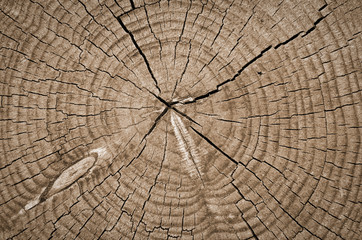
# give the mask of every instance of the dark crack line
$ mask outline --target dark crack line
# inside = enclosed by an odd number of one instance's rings
[[[181,43],[181,39],[184,33],[185,28],[186,24],[189,11],[191,9],[192,5],[192,0],[191,3],[190,2],[189,6],[186,11],[185,16],[185,17],[182,28],[179,38],[175,45],[174,52],[174,65],[175,65],[177,53],[177,47],[179,43],[180,41]]]
[[[243,213],[241,213],[241,217],[246,224],[248,228],[251,232],[253,236],[256,240],[260,240],[259,239],[251,226],[245,218],[244,219]]]
[[[190,101],[183,102],[185,103],[183,104],[188,104],[193,103],[201,99],[209,97],[209,96],[214,94],[220,91],[220,90],[217,86],[217,89],[215,89],[205,94],[199,96]]]
[[[222,154],[226,157],[231,161],[237,165],[238,165],[238,162],[231,157],[222,150],[216,145],[208,138],[200,132],[191,126],[190,126],[192,130],[196,133],[202,138],[206,141],[213,147]]]
[[[283,42],[281,42],[274,47],[276,49],[278,49],[280,46],[288,44],[288,43],[298,37],[302,32],[302,31],[294,35],[290,38]]]
[[[147,89],[145,89],[157,99],[161,102],[166,105],[167,109],[171,109],[175,111],[192,122],[199,126],[201,126],[201,125],[190,117],[173,106],[171,106],[179,103],[179,101],[172,102],[168,102],[164,100],[164,99],[159,96],[156,95],[152,92]]]
[[[280,208],[284,213],[288,215],[288,217],[294,221],[300,228],[305,230],[311,234],[313,236],[319,239],[321,239],[321,238],[311,232],[308,228],[304,226],[296,220],[297,217],[293,217],[287,210],[283,208],[281,203],[276,197],[271,194],[270,195],[278,204]],[[256,173],[251,170],[246,166],[244,165],[246,170],[255,176],[256,178],[268,192],[270,192],[269,189],[262,180],[263,179],[260,179]]]
[[[276,49],[277,49],[283,45],[285,45],[287,44],[298,37],[300,35],[303,33],[305,33],[301,36],[304,37],[314,30],[319,23],[325,18],[329,15],[323,16],[318,19],[313,23],[313,27],[312,27],[306,31],[301,31],[297,33],[288,39],[283,42],[281,42],[274,47]]]
[[[233,81],[249,66],[260,58],[268,51],[273,47],[271,45],[260,52],[260,54],[255,57],[244,65],[232,78],[225,81],[217,85],[217,89],[218,91],[220,87],[228,83]]]
[[[223,16],[221,21],[222,21],[221,25],[218,32],[217,33],[212,42],[211,47],[213,46],[216,40],[222,31],[223,27],[224,27],[225,21],[224,23],[227,14],[230,9],[231,9],[233,4],[234,4],[235,0],[233,0],[229,7],[226,10]]]
[[[240,208],[236,205],[241,215],[241,217],[246,224],[248,228],[251,232],[254,238],[258,240],[258,238],[256,234],[251,226],[246,219],[245,217],[244,219],[244,214]],[[256,209],[257,206],[250,200],[246,199],[242,193],[241,192],[239,188],[232,182],[231,183],[231,184],[236,190],[241,197],[243,199],[248,202],[249,202],[253,205],[256,210],[257,208]],[[258,218],[260,222],[262,222],[265,227],[265,224]],[[266,228],[269,230],[267,227]],[[273,234],[275,235],[274,232]]]
[[[211,59],[208,63],[203,65],[203,66],[200,70],[198,74],[198,75],[203,71],[205,67],[210,65],[213,60],[218,56],[219,52],[217,52]]]
[[[173,102],[170,103],[165,100],[159,96],[158,96],[146,88],[147,91],[157,99],[161,102],[167,106],[167,108],[172,108],[171,105],[173,105]]]
[[[326,15],[321,17],[314,22],[312,27],[306,31],[301,31],[294,35],[290,38],[285,41],[280,43],[273,47],[272,45],[269,46],[260,52],[260,54],[255,57],[248,62],[231,78],[221,83],[216,86],[216,89],[212,90],[189,101],[184,102],[184,104],[187,104],[194,103],[198,100],[206,98],[220,91],[220,88],[224,85],[230,82],[235,81],[238,76],[249,66],[263,56],[263,54],[270,50],[271,48],[277,49],[283,45],[285,45],[295,39],[303,33],[305,33],[301,36],[304,37],[314,30],[319,23],[329,15],[329,14]],[[251,17],[251,16],[248,20],[249,21]]]
[[[120,18],[121,17],[118,17],[116,18],[119,23],[124,31],[129,35],[132,41],[132,42],[144,60],[144,61],[149,72],[155,84],[155,85],[159,92],[161,92],[161,90],[158,85],[158,83],[153,73],[149,63],[145,55],[137,43],[134,36],[127,28]]]
[[[172,109],[181,115],[186,118],[190,121],[196,124],[201,127],[201,125],[190,117],[184,113],[180,111],[176,108],[175,107],[171,107]]]
[[[163,165],[166,158],[167,148],[167,146],[168,142],[167,144],[168,139],[167,134],[167,126],[166,124],[165,139],[164,148],[162,160],[160,164],[160,166],[158,170],[158,172],[156,176],[153,184],[150,188],[148,192],[149,196],[151,196],[151,192],[154,186],[158,183],[158,179],[160,175],[163,168]],[[142,211],[143,210],[146,204],[145,202],[143,209],[142,207]]]
[[[187,104],[194,103],[198,100],[206,98],[220,91],[220,88],[224,85],[230,82],[235,81],[238,76],[249,66],[263,56],[263,54],[270,50],[273,47],[271,46],[270,46],[265,49],[258,55],[248,62],[231,78],[217,85],[216,89],[210,91],[204,94],[197,97],[192,100],[184,102],[184,104]]]
[[[235,45],[234,46],[230,51],[227,57],[230,57],[231,54],[237,46],[238,46],[241,39],[244,35],[240,35],[240,36],[237,40]],[[239,33],[242,33],[244,29],[247,25],[252,17],[254,16],[255,12],[254,13],[254,9],[253,7],[253,11],[252,13],[249,17],[245,24],[243,26]]]
[[[136,8],[133,0],[130,0],[130,3],[133,11],[135,8]]]
[[[154,123],[149,130],[142,139],[140,143],[140,144],[144,141],[147,136],[151,134],[151,133],[154,129],[163,116],[166,114],[169,108],[167,107],[166,107],[159,116],[155,119]]]
[[[147,22],[150,30],[156,40],[158,41],[160,49],[159,52],[160,58],[161,63],[162,61],[162,49],[163,51],[161,41],[156,35],[155,32],[154,32],[150,22],[148,13],[147,8],[145,5],[144,9],[146,16]]]
[[[240,163],[243,167],[244,166],[247,171],[254,175],[263,186],[269,191],[269,190],[265,185],[263,181],[257,176],[257,174],[250,170],[246,165],[241,162],[238,162],[232,158],[222,150],[216,145],[208,138],[204,135],[191,126],[190,126],[192,130],[205,140],[213,147],[222,154],[230,160],[237,165]],[[319,237],[312,233],[309,229],[305,227],[297,221],[297,219],[292,216],[291,215],[289,212],[282,207],[280,202],[275,198],[276,197],[271,195],[271,196],[280,206],[281,210],[289,216],[298,226],[307,231],[312,235],[320,239]],[[251,229],[250,226],[249,229]]]
[[[325,14],[327,15],[321,17],[318,19],[313,23],[313,27],[312,27],[306,31],[304,35],[301,37],[304,37],[314,30],[318,24],[330,14],[329,12],[328,14]]]
[[[126,169],[127,168],[132,164],[134,160],[138,159],[142,154],[145,148],[146,148],[146,144],[144,144],[141,150],[136,157],[135,157],[126,165]]]
[[[180,78],[176,81],[171,97],[173,97],[175,93],[177,87],[179,83],[181,83],[182,80],[186,71],[190,60],[191,48],[191,39],[189,42],[189,49],[187,59],[183,72],[181,74]]]

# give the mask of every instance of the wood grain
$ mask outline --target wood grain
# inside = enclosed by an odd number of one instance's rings
[[[0,5],[0,195],[0,239],[349,239],[361,239],[361,177],[362,75],[361,60],[362,4],[359,0],[335,1],[327,0],[291,1],[133,0],[61,0],[41,1],[1,0]]]

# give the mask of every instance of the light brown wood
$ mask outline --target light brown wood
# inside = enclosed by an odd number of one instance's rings
[[[345,2],[324,0],[294,1],[224,1],[78,0],[27,1],[17,0],[2,0],[0,4],[0,101],[0,239],[294,239],[361,239],[361,128],[362,124],[361,59],[362,4],[359,0]]]

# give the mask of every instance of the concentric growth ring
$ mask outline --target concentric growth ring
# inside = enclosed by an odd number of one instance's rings
[[[287,1],[276,3],[269,1],[132,1],[44,1],[3,1],[0,5],[0,17],[3,23],[0,32],[0,69],[1,75],[0,136],[0,239],[170,239],[360,239],[361,128],[361,61],[359,47],[361,43],[361,4],[357,1],[342,3],[315,0],[296,3]]]

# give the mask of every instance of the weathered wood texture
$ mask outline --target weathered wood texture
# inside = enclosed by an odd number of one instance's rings
[[[297,0],[219,1],[81,0],[0,0],[0,147],[0,239],[261,239],[361,239],[361,153],[362,101],[361,34],[362,18],[361,1]]]

